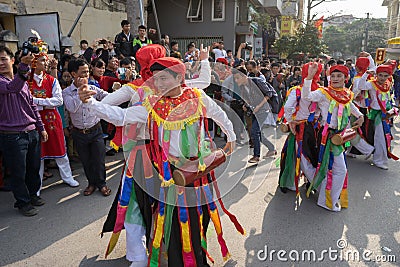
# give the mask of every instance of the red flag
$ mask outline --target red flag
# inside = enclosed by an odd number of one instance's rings
[[[317,28],[318,32],[318,38],[322,38],[322,34],[323,26],[324,16],[321,17],[321,18],[316,21],[315,22],[315,27]]]

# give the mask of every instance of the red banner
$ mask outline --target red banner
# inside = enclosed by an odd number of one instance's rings
[[[318,38],[322,38],[323,25],[324,17],[323,15],[321,18],[316,21],[315,22],[315,27],[317,28],[318,32]]]

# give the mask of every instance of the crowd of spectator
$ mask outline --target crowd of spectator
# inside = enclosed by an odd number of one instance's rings
[[[138,27],[136,36],[132,35],[129,21],[123,20],[121,24],[121,32],[117,34],[113,40],[98,38],[90,43],[86,40],[80,40],[79,49],[75,54],[71,48],[63,48],[59,57],[48,54],[45,58],[43,73],[38,75],[48,75],[54,78],[62,91],[63,104],[56,107],[61,117],[67,156],[72,161],[81,161],[90,185],[84,191],[84,195],[91,195],[98,188],[104,196],[110,195],[111,189],[106,186],[104,160],[105,155],[111,156],[118,152],[118,148],[112,148],[108,145],[115,135],[116,128],[112,125],[96,118],[82,118],[80,113],[84,113],[84,108],[80,106],[76,91],[83,79],[87,79],[90,86],[99,93],[96,97],[100,100],[110,93],[139,78],[141,67],[135,59],[137,51],[150,44],[157,43],[165,48],[167,56],[178,58],[186,64],[186,80],[200,78],[202,62],[208,61],[211,66],[211,84],[204,89],[207,94],[223,106],[234,124],[237,137],[237,142],[240,146],[247,142],[245,128],[250,137],[248,145],[254,148],[254,154],[248,162],[255,163],[260,161],[260,143],[266,144],[268,151],[264,158],[273,156],[277,154],[274,144],[263,135],[263,126],[276,126],[279,111],[285,100],[289,88],[302,84],[301,68],[305,62],[282,59],[262,58],[254,59],[252,47],[246,43],[239,44],[237,50],[233,49],[225,50],[223,40],[210,44],[209,59],[202,59],[198,43],[191,42],[186,46],[186,51],[182,51],[178,42],[166,34],[161,34],[161,40],[157,40],[155,30],[142,25]],[[32,205],[44,205],[39,193],[41,181],[52,176],[47,167],[55,164],[47,157],[39,157],[44,164],[41,178],[34,187],[16,190],[16,185],[6,178],[13,175],[14,168],[7,157],[1,160],[1,155],[7,147],[0,142],[0,188],[13,190],[17,206],[24,215],[34,216],[37,212]],[[20,52],[14,53],[1,46],[0,52],[1,60],[13,67],[0,73],[4,84],[0,86],[5,91],[22,92],[31,90],[26,82],[33,78],[24,76],[35,58],[30,56],[20,57]],[[345,64],[350,70],[350,84],[355,72],[351,59],[345,61],[341,60],[330,60],[325,63],[325,71],[321,75],[321,85],[327,85],[326,76],[330,66],[337,64]],[[2,121],[0,125],[0,135],[4,136],[19,132],[31,131],[32,125],[26,125],[24,129],[9,130],[10,122]],[[46,137],[39,118],[35,118],[34,123],[42,134],[42,141]],[[214,123],[209,124],[212,135],[223,135]],[[36,169],[28,168],[28,164],[22,176],[38,177],[29,173]],[[63,181],[71,186],[79,186],[68,177]],[[30,112],[37,115],[34,107],[29,107]],[[247,90],[255,85],[259,90]],[[27,162],[26,155],[19,155]],[[122,103],[121,107],[127,107],[128,103]],[[32,101],[25,94],[27,101]],[[21,198],[21,191],[26,195]],[[19,83],[14,80],[20,79]]]

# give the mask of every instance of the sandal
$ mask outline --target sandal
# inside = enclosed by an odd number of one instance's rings
[[[44,177],[48,178],[53,177],[53,174],[51,172],[45,171],[43,174]]]
[[[91,185],[88,185],[90,186],[86,187],[83,194],[85,195],[83,196],[88,196],[92,194],[93,194],[93,193],[95,190],[96,189],[95,186]]]
[[[103,196],[109,196],[111,193],[111,189],[106,186],[104,186],[100,189],[100,193],[101,192]]]

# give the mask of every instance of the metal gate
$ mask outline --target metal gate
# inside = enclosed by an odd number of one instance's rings
[[[187,46],[190,42],[194,42],[196,44],[196,48],[200,48],[200,44],[204,44],[204,47],[209,46],[211,46],[213,42],[216,42],[223,41],[223,37],[222,36],[218,36],[214,37],[178,37],[171,39],[179,44],[179,50],[181,53],[183,58],[187,50]]]

